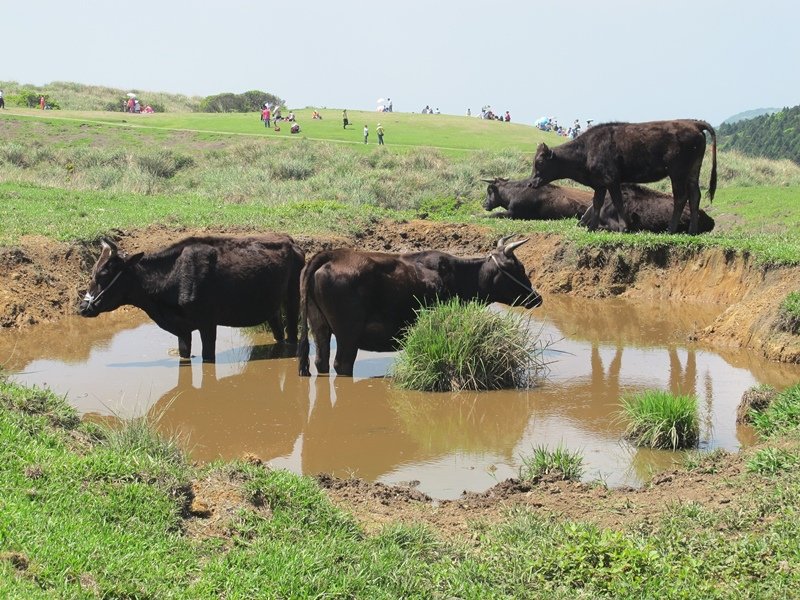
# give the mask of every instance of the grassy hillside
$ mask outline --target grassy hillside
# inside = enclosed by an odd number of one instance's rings
[[[177,225],[233,224],[293,231],[353,231],[372,218],[425,218],[479,222],[504,230],[557,232],[583,243],[643,244],[674,243],[711,244],[756,251],[764,260],[800,263],[800,168],[792,162],[749,158],[735,152],[719,153],[719,188],[714,204],[701,204],[718,221],[715,233],[687,242],[680,236],[591,234],[569,222],[498,223],[488,219],[480,206],[487,187],[481,178],[529,176],[534,149],[541,140],[556,145],[565,139],[527,126],[454,116],[349,112],[353,126],[343,130],[340,110],[322,109],[323,120],[311,120],[311,108],[295,111],[303,133],[292,136],[285,124],[279,133],[264,127],[256,114],[214,114],[188,113],[141,115],[105,112],[44,111],[17,109],[0,112],[0,214],[4,222],[0,243],[11,243],[21,235],[37,233],[64,239],[94,238],[115,227],[138,227],[167,222]],[[361,129],[366,122],[372,130],[379,121],[385,126],[387,146],[363,145]],[[701,188],[709,185],[710,152],[701,175]],[[667,191],[667,180],[655,186]]]
[[[65,128],[71,123],[102,124],[152,133],[188,131],[197,134],[201,140],[215,140],[222,136],[251,136],[268,139],[306,139],[353,144],[363,146],[363,128],[366,124],[371,131],[368,145],[377,145],[376,126],[381,122],[385,131],[385,144],[394,148],[402,148],[426,146],[440,149],[449,155],[463,155],[464,151],[493,151],[506,149],[533,153],[540,142],[545,141],[549,144],[560,144],[566,139],[525,125],[447,115],[421,115],[409,113],[382,113],[363,111],[347,111],[351,125],[344,129],[341,109],[318,109],[323,118],[319,121],[311,118],[313,108],[293,110],[301,129],[300,135],[291,135],[289,123],[281,123],[279,132],[264,127],[259,114],[226,113],[222,114],[188,113],[134,114],[98,111],[73,111],[63,110],[44,113],[38,110],[13,107],[1,115],[5,117],[27,117]]]

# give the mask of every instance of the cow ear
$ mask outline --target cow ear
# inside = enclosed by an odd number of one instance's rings
[[[136,265],[141,260],[144,255],[142,251],[127,258],[125,264],[126,268],[130,268]]]

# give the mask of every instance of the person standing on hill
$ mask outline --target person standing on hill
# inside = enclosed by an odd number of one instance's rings
[[[43,95],[41,95],[39,101],[39,105],[40,109],[44,110],[45,108],[45,99]]]
[[[349,123],[348,117],[346,108],[344,109],[342,113],[343,127],[343,129],[347,129],[346,128]]]
[[[384,130],[380,122],[377,126],[376,131],[378,138],[378,144],[380,145],[384,145],[384,140],[383,142],[384,134]]]
[[[262,111],[262,120],[264,121],[265,127],[265,128],[269,128],[270,126],[270,121],[271,113],[268,104],[264,104],[264,108]]]
[[[363,131],[364,140],[364,144],[366,144],[368,143],[368,139],[369,131],[368,126],[365,124]]]

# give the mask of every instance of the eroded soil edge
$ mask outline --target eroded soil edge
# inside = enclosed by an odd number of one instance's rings
[[[800,269],[793,267],[767,267],[758,264],[747,255],[716,249],[686,249],[666,246],[652,250],[577,247],[552,234],[531,234],[531,242],[517,251],[537,288],[545,297],[549,294],[567,294],[580,297],[602,297],[617,296],[649,302],[701,302],[719,306],[720,314],[712,325],[694,333],[698,342],[712,347],[749,348],[772,360],[800,362],[800,344],[797,336],[778,331],[775,326],[780,304],[789,292],[800,289]],[[46,238],[28,237],[16,246],[0,249],[0,327],[24,327],[59,319],[74,312],[85,291],[98,248],[82,243],[60,243]],[[485,253],[496,241],[488,230],[475,226],[414,221],[405,223],[379,223],[360,236],[348,238],[297,237],[309,256],[322,248],[344,246],[398,252],[435,248],[464,256]],[[247,234],[246,230],[226,229],[194,231],[152,227],[147,229],[117,232],[118,243],[129,253],[155,250],[190,234]]]

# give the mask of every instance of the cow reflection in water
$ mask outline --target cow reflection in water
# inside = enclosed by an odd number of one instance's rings
[[[239,458],[245,453],[252,453],[275,466],[310,475],[327,472],[343,477],[353,475],[375,481],[407,465],[423,465],[454,453],[467,452],[496,455],[510,462],[533,411],[533,402],[524,394],[511,395],[498,402],[496,396],[467,394],[439,399],[392,390],[385,379],[299,378],[294,372],[294,359],[285,357],[281,346],[256,347],[250,360],[244,359],[242,372],[226,377],[217,377],[218,364],[183,365],[178,369],[178,385],[162,395],[151,411],[168,430],[178,430],[187,434],[194,459],[204,461]],[[219,365],[226,358],[222,352]]]
[[[294,375],[294,347],[278,344],[253,346],[252,353],[242,359],[237,355],[235,362],[242,362],[242,372],[219,378],[217,363],[183,364],[177,370],[177,385],[161,396],[150,412],[158,417],[161,424],[171,430],[177,429],[188,436],[193,458],[200,460],[212,460],[219,457],[238,458],[245,452],[253,452],[266,460],[291,454],[305,426],[309,409],[307,391],[299,378]],[[218,356],[220,365],[226,363],[226,352]],[[229,351],[235,354],[242,349]]]

